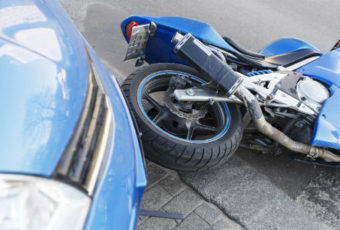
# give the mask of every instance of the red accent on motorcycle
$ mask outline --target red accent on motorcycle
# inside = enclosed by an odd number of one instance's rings
[[[134,21],[130,21],[126,26],[125,28],[125,32],[128,39],[129,40],[131,39],[132,31],[132,30],[134,26],[138,26],[139,25],[138,23]]]

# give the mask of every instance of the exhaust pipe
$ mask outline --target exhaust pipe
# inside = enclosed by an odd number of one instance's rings
[[[254,123],[259,131],[285,147],[295,152],[304,154],[313,159],[317,158],[321,158],[327,162],[340,162],[340,156],[337,155],[327,150],[317,147],[312,146],[295,141],[290,138],[289,137],[266,121],[263,114],[260,106],[257,100],[253,94],[247,89],[241,86],[236,90],[235,95],[244,100]]]

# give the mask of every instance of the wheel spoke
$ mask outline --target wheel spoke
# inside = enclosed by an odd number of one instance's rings
[[[167,114],[161,109],[157,115],[152,119],[155,124],[159,125],[160,122],[167,117]]]
[[[144,98],[145,99],[155,108],[159,111],[163,110],[162,109],[162,105],[161,105],[153,98],[148,94],[150,93],[145,92],[143,96]]]
[[[186,89],[192,87],[199,87],[203,84],[194,77],[191,78],[181,74],[176,74],[172,75],[167,72],[160,72],[157,78],[153,77],[144,85],[141,91],[138,90],[138,104],[152,125],[160,128],[163,133],[176,136],[182,140],[189,142],[205,140],[208,140],[219,134],[218,133],[222,130],[222,126],[226,120],[224,108],[219,104],[210,105],[209,103],[195,102],[183,102],[175,100],[172,97],[173,90],[178,89]],[[207,84],[202,87],[210,88],[209,84]]]
[[[218,131],[216,127],[205,125],[204,125],[200,123],[196,123],[195,128],[197,130],[203,131],[216,132]]]
[[[190,125],[187,130],[187,134],[186,139],[188,140],[192,140],[195,129],[196,128],[192,125]]]

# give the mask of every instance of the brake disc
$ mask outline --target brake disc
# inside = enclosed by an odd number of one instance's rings
[[[171,92],[168,92],[165,96],[164,100],[165,104],[172,113],[181,118],[188,120],[198,120],[205,117],[208,111],[208,103],[207,103],[203,105],[199,106],[199,109],[196,109],[192,108],[194,104],[191,102],[173,102],[171,99]]]

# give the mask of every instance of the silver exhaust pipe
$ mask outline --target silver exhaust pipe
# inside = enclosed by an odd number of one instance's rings
[[[259,103],[254,95],[247,89],[241,85],[234,94],[245,101],[246,105],[254,123],[259,131],[263,134],[267,136],[285,147],[295,152],[304,154],[313,159],[317,158],[321,158],[327,162],[340,162],[340,156],[322,148],[312,146],[295,141],[290,138],[289,137],[266,121],[263,114]]]

